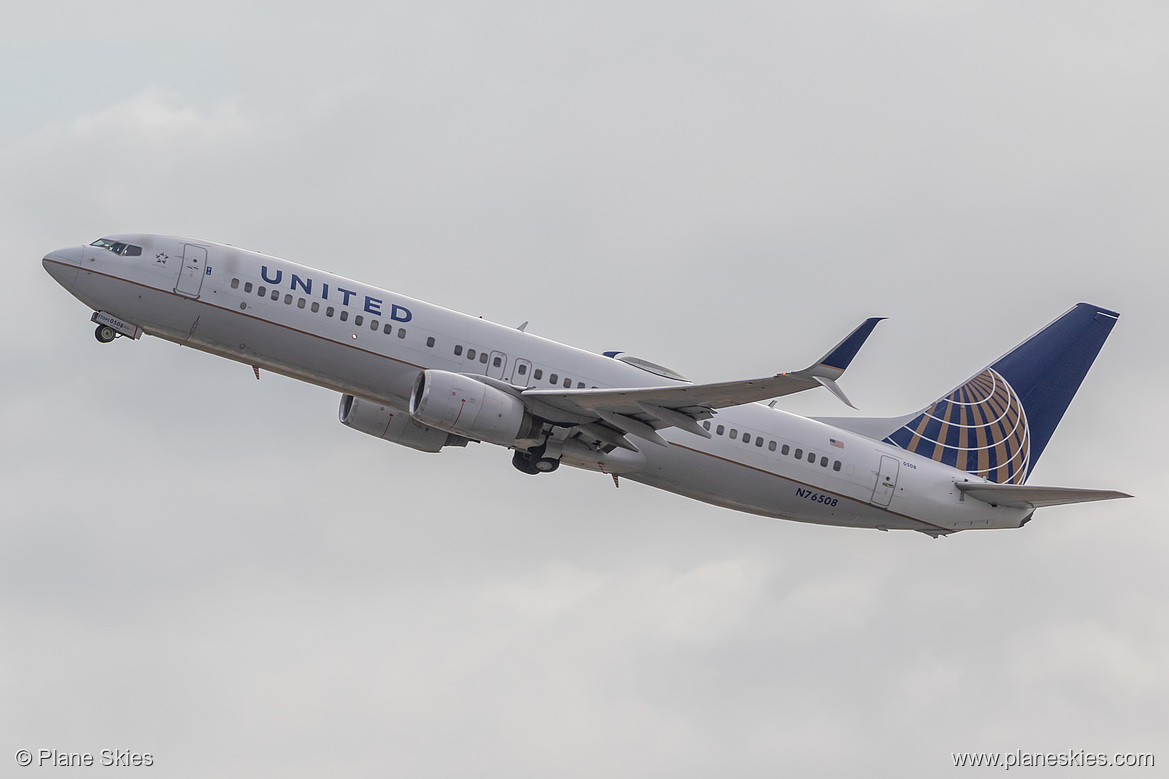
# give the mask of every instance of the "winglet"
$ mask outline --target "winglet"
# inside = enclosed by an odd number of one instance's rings
[[[872,317],[867,319],[831,350],[816,364],[806,369],[806,373],[812,376],[834,379],[838,378],[849,365],[876,326],[885,317]]]
[[[856,409],[856,406],[850,401],[836,382],[832,379],[821,376],[812,376],[816,381],[834,394],[837,398],[850,407]]]

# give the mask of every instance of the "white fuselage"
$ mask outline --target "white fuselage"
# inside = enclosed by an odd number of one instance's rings
[[[83,303],[141,327],[145,333],[375,402],[405,410],[416,378],[422,369],[489,376],[521,387],[588,388],[663,386],[672,382],[623,362],[273,257],[220,244],[154,235],[118,236],[142,248],[142,256],[126,257],[96,246],[77,247],[50,254],[43,262],[52,275]],[[672,427],[660,431],[668,446],[641,445],[639,456],[605,462],[568,448],[564,463],[602,471],[710,503],[760,515],[822,524],[887,529],[912,529],[935,534],[975,528],[1019,527],[1032,511],[963,499],[954,482],[983,480],[894,446],[757,403],[722,409],[709,421],[710,440]]]

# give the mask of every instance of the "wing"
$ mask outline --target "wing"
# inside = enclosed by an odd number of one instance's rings
[[[624,437],[628,434],[663,446],[667,443],[655,431],[667,427],[677,427],[709,439],[710,433],[698,424],[696,420],[709,418],[717,409],[770,399],[822,386],[827,388],[848,405],[852,405],[834,381],[843,373],[881,318],[869,318],[817,362],[802,370],[756,379],[708,384],[690,384],[637,388],[560,390],[524,389],[520,395],[534,414],[551,421],[579,426],[582,432],[604,443],[636,451],[636,447]]]

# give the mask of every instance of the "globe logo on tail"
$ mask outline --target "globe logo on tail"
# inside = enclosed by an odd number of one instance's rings
[[[1029,471],[1030,441],[1027,421],[1021,400],[1007,381],[995,370],[987,368],[948,395],[938,400],[910,422],[884,440],[906,450],[998,483],[1022,485]]]

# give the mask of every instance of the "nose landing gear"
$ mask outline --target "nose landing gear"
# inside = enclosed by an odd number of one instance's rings
[[[103,311],[95,311],[90,320],[96,324],[95,337],[101,343],[109,343],[119,336],[125,336],[135,340],[139,339],[143,333],[142,329],[138,326],[111,315]]]

